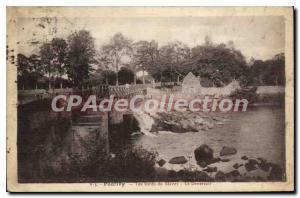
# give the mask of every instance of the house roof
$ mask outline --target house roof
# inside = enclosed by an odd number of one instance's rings
[[[191,72],[189,72],[184,78],[182,84],[185,85],[196,85],[194,84],[200,85],[200,81],[198,77],[197,77]]]

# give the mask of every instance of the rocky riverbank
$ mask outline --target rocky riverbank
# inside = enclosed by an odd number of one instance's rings
[[[167,161],[163,159],[157,160],[155,167],[157,178],[157,180],[174,181],[200,181],[233,182],[266,181],[284,181],[285,175],[281,167],[262,158],[249,158],[246,156],[241,156],[234,147],[223,147],[221,151],[216,154],[214,152],[208,145],[203,144],[194,150],[194,157],[197,162],[197,166],[191,165],[191,156],[177,156]]]
[[[232,125],[235,117],[231,114],[224,114],[217,112],[212,112],[208,113],[202,112],[187,112],[170,112],[156,113],[140,112],[135,115],[139,123],[142,133],[149,137],[147,145],[144,144],[149,151],[154,147],[154,151],[158,151],[155,166],[157,181],[226,181],[230,182],[237,181],[281,181],[285,179],[284,166],[279,160],[275,163],[271,162],[265,154],[263,159],[258,154],[246,156],[244,152],[248,150],[239,150],[240,147],[231,147],[234,145],[237,146],[236,141],[232,146],[228,141],[231,137],[224,137],[224,135],[231,136],[234,130],[242,130],[239,128],[236,129],[231,127],[227,128],[226,125]],[[217,145],[221,144],[221,147],[214,145],[208,145],[213,143],[202,144],[208,140],[197,138],[202,136],[214,138],[214,141],[218,141]],[[171,143],[179,137],[184,151],[178,150],[179,146],[177,142]],[[199,145],[193,141],[188,138],[194,138],[198,139]],[[217,135],[211,135],[211,133],[218,133],[221,138],[216,138]],[[163,141],[154,139],[164,137]],[[156,146],[151,146],[150,142],[158,145]],[[181,140],[191,141],[190,144]],[[169,145],[162,146],[165,142]],[[184,147],[191,147],[191,149],[187,149]],[[174,153],[171,148],[175,149]],[[242,132],[236,132],[239,134]],[[270,157],[271,160],[274,158]]]
[[[176,112],[169,112],[157,113],[156,116],[153,116],[154,122],[150,131],[151,132],[166,131],[170,131],[176,133],[192,132],[207,131],[211,129],[216,125],[223,125],[228,120],[225,115],[223,115],[215,113],[193,112],[188,111],[182,112],[178,112],[174,111]]]

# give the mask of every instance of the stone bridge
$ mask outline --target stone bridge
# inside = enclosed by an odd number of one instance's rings
[[[99,85],[91,87],[85,89],[63,88],[65,89],[53,89],[47,90],[43,89],[27,90],[18,90],[18,105],[22,105],[36,101],[44,99],[50,99],[56,96],[61,94],[66,95],[77,94],[82,96],[86,95],[90,95],[92,94],[97,96],[97,98],[105,98],[111,96],[109,95],[113,95],[117,98],[129,98],[139,94],[145,94],[146,91],[148,87],[153,87],[159,84],[157,83],[155,84],[145,84],[127,85],[113,86],[103,85]]]
[[[76,111],[72,111],[69,116],[70,122],[71,122],[69,140],[67,140],[71,152],[82,156],[86,156],[85,143],[81,143],[85,141],[89,142],[92,139],[96,140],[101,147],[104,153],[109,154],[109,124],[122,124],[124,114],[128,114],[128,112],[118,112],[114,111],[110,112],[92,112],[76,113]],[[74,94],[83,96],[95,95],[99,98],[109,98],[110,95],[114,95],[115,98],[129,98],[135,95],[145,95],[148,87],[153,87],[153,84],[139,84],[137,85],[127,85],[115,86],[99,85],[80,90],[74,89],[63,89],[41,90],[22,90],[18,91],[18,106],[34,106],[35,102],[39,103],[39,101],[48,100],[47,104],[51,105],[51,99],[57,95],[69,95]],[[57,116],[61,116],[58,112]]]

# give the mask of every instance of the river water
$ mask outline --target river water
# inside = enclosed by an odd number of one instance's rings
[[[245,155],[251,158],[255,158],[262,157],[269,161],[277,164],[284,168],[285,156],[285,133],[284,108],[272,106],[251,107],[245,112],[232,112],[225,115],[228,120],[222,125],[217,125],[212,129],[207,131],[182,133],[160,132],[154,136],[144,135],[137,137],[133,140],[135,146],[141,146],[144,148],[158,153],[160,158],[167,160],[177,156],[185,156],[190,159],[191,159],[192,163],[196,163],[194,157],[193,151],[202,144],[208,144],[214,151],[214,155],[219,157],[219,152],[223,146],[228,146],[235,147],[238,152],[237,156],[241,156]]]
[[[199,168],[196,164],[194,157],[194,150],[199,146],[203,144],[209,145],[214,151],[214,156],[218,157],[219,153],[223,146],[228,146],[235,147],[239,153],[233,157],[239,158],[244,155],[250,158],[256,158],[261,157],[271,162],[278,164],[284,169],[285,155],[285,135],[284,108],[272,106],[251,107],[245,112],[224,113],[223,117],[227,120],[221,125],[216,125],[211,129],[206,131],[181,133],[165,132],[153,133],[142,131],[145,135],[132,135],[140,129],[136,126],[144,122],[144,129],[151,129],[151,119],[144,114],[138,119],[133,119],[132,115],[124,116],[124,122],[117,126],[113,126],[109,127],[110,140],[110,152],[117,154],[124,148],[140,147],[141,146],[147,150],[157,152],[159,160],[161,158],[167,161],[174,157],[181,156],[185,156],[189,161],[188,165],[194,165]],[[55,164],[54,157],[63,151],[65,147],[72,144],[72,133],[70,133],[70,118],[51,117],[47,109],[33,108],[30,106],[18,110],[18,162],[19,180],[23,182],[34,181],[45,181],[49,179],[56,179],[59,177],[47,169],[49,164]],[[163,167],[172,169],[175,168],[168,163]],[[45,107],[49,106],[42,103],[40,107]]]

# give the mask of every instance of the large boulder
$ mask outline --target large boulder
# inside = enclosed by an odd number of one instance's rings
[[[271,166],[271,170],[269,174],[268,179],[274,181],[282,181],[284,177],[283,171],[282,170],[280,166],[272,163]]]
[[[160,159],[157,163],[160,167],[165,166],[163,165],[167,162],[163,159]]]
[[[178,156],[180,157],[175,157],[169,160],[169,163],[172,164],[183,164],[187,163],[187,159],[183,156]]]
[[[248,157],[246,156],[242,156],[241,159],[244,160],[248,160]]]
[[[236,177],[240,176],[240,172],[238,170],[234,170],[232,171],[228,173],[227,172],[227,176],[228,176],[231,177],[229,176]]]
[[[208,145],[204,144],[200,146],[196,149],[194,151],[195,158],[199,165],[200,162],[206,162],[204,163],[208,164],[214,159],[213,156],[213,152],[212,147],[211,149]]]
[[[220,156],[222,156],[233,155],[237,153],[237,150],[235,148],[231,147],[225,147],[227,146],[223,147],[221,151],[220,152]]]
[[[212,181],[212,178],[208,176],[208,174],[203,171],[196,171],[196,174],[194,175],[195,181]]]
[[[266,162],[268,161],[262,158],[257,158],[258,162],[259,162],[258,165],[260,169],[266,172],[269,172],[270,169],[272,164],[268,162]]]
[[[258,162],[254,159],[249,159],[247,163],[246,162],[245,167],[248,172],[251,171],[256,170],[258,165]]]
[[[224,172],[220,171],[218,171],[215,176],[215,181],[222,182],[224,182],[226,180],[226,176]]]

